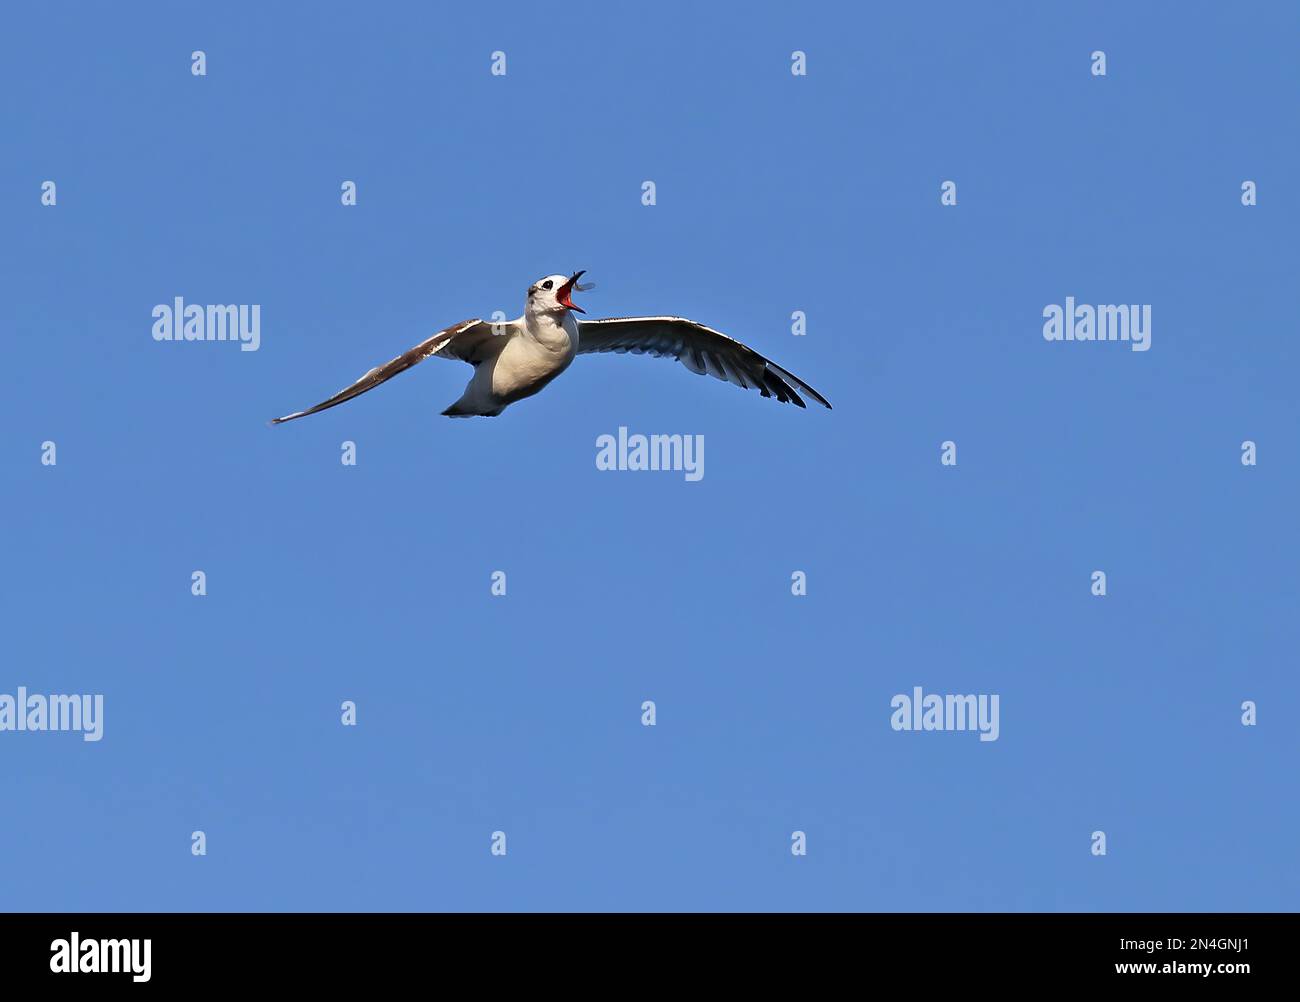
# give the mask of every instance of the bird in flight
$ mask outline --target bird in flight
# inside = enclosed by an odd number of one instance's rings
[[[709,375],[804,408],[803,393],[830,410],[830,403],[808,384],[747,346],[703,325],[678,317],[634,317],[578,320],[573,314],[586,312],[572,302],[571,293],[592,287],[577,285],[582,270],[569,277],[551,274],[528,287],[524,315],[514,321],[492,322],[474,318],[448,327],[385,364],[378,366],[338,393],[308,409],[271,420],[274,425],[329,409],[359,396],[427,358],[436,357],[465,361],[475,369],[462,397],[441,413],[451,417],[496,416],[511,404],[539,392],[570,365],[576,355],[608,352],[642,354],[674,358],[694,373]]]

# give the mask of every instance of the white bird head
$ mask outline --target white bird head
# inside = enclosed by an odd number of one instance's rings
[[[547,276],[534,282],[527,291],[526,309],[530,313],[561,312],[565,310],[571,310],[581,313],[586,312],[572,302],[571,295],[573,291],[585,291],[594,287],[590,284],[580,285],[577,280],[583,275],[584,271],[579,271],[568,277],[561,274]]]

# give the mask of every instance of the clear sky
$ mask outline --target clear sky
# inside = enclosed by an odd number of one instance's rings
[[[1,406],[5,644],[0,693],[102,693],[104,736],[0,731],[0,907],[8,909],[562,909],[1144,910],[1297,908],[1297,512],[1300,500],[1296,346],[1298,9],[1294,3],[880,4],[222,4],[6,4],[0,18],[0,303],[7,372]],[[465,317],[520,314],[529,282],[580,268],[599,286],[578,298],[594,316],[679,313],[739,337],[818,388],[836,407],[802,411],[648,357],[585,356],[544,393],[489,421],[440,418],[470,375],[467,367],[434,359],[350,404],[279,428],[266,419],[316,402],[437,330]],[[1000,734],[894,731],[890,699],[919,686],[927,693],[999,695]],[[705,436],[705,476],[596,469],[596,438],[628,431]],[[185,302],[261,306],[260,346],[154,341],[152,308]],[[1044,340],[1044,307],[1076,303],[1151,305],[1151,346]]]

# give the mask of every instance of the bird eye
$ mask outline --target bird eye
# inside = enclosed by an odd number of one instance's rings
[[[551,290],[553,286],[553,281],[548,279],[542,283],[542,288],[545,290]]]

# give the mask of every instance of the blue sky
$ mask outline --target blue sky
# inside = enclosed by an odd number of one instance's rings
[[[8,4],[0,18],[0,286],[8,375],[1,405],[6,648],[0,692],[103,693],[105,737],[0,732],[0,908],[45,910],[478,909],[1269,910],[1296,908],[1297,495],[1295,299],[1297,7],[1284,4],[347,4]],[[544,393],[494,420],[445,420],[470,370],[433,360],[346,406],[273,430],[266,419],[315,402],[445,325],[470,316],[516,315],[537,276],[583,268],[599,286],[580,300],[594,316],[679,313],[737,336],[819,388],[836,410],[800,411],[648,358],[585,356]],[[153,341],[151,309],[174,299],[261,305],[261,348]],[[1000,694],[1000,737],[892,731],[890,699],[913,690]],[[1043,341],[1043,307],[1079,301],[1152,305],[1152,347]],[[706,476],[596,470],[595,439],[618,430],[705,436]],[[342,700],[357,702],[358,726],[340,726]],[[358,205],[339,205],[342,181],[357,181]],[[1259,725],[1241,726],[1242,701],[1257,701]],[[791,51],[807,52],[807,77],[791,76]],[[940,206],[942,181],[958,183],[958,205]],[[1256,181],[1259,205],[1241,206],[1242,181]],[[492,571],[507,572],[508,595],[489,594]],[[642,701],[656,701],[658,725],[640,726]],[[958,466],[939,464],[943,441],[957,442]],[[57,206],[40,205],[42,181],[57,182]],[[792,311],[807,312],[808,335],[791,336]],[[191,831],[206,832],[208,855],[191,856]],[[207,53],[207,76],[190,75],[193,49]],[[790,854],[792,831],[807,832],[808,855]],[[1240,464],[1245,439],[1258,443],[1258,466]],[[508,855],[489,854],[494,830],[507,832]],[[357,443],[357,466],[340,465],[342,441]],[[208,595],[190,595],[193,570],[207,573]],[[1092,831],[1107,832],[1107,856],[1090,854]],[[41,466],[41,442],[57,443],[57,466]],[[792,571],[807,573],[808,595],[791,596]]]

